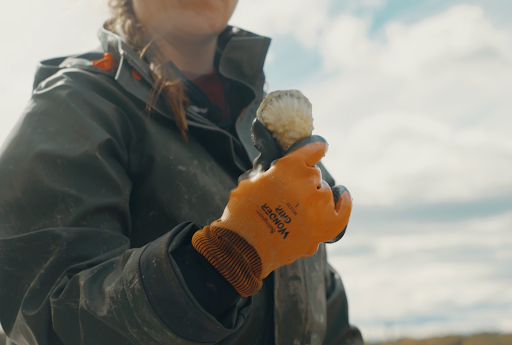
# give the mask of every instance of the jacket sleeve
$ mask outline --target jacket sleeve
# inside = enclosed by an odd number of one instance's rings
[[[327,263],[326,268],[326,280],[327,316],[327,327],[323,345],[364,345],[363,339],[359,330],[349,324],[349,318],[348,303],[346,293],[343,284],[339,275],[331,265]]]
[[[102,80],[88,72],[71,70],[64,73],[60,72],[44,82],[36,89],[24,115],[17,133],[6,147],[0,159],[0,321],[9,338],[18,344],[110,344],[181,344],[214,343],[234,332],[241,324],[250,307],[250,300],[233,308],[231,322],[221,323],[201,308],[187,288],[168,248],[178,248],[198,227],[190,223],[180,225],[161,238],[142,248],[131,248],[128,236],[131,228],[130,209],[131,178],[130,173],[130,151],[135,148],[134,132],[118,104],[129,100],[106,80]],[[171,322],[164,322],[151,305],[148,294],[166,294],[167,310],[163,311]]]

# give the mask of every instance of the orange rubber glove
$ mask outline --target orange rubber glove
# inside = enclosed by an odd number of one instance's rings
[[[279,267],[290,264],[298,258],[313,255],[317,250],[319,244],[341,237],[348,223],[352,206],[352,200],[348,191],[342,187],[335,206],[335,197],[329,185],[322,180],[319,168],[315,166],[327,151],[327,143],[322,140],[308,144],[284,156],[266,171],[260,172],[248,179],[240,181],[238,187],[231,192],[229,201],[221,218],[195,233],[192,239],[193,246],[227,279],[242,296],[255,295],[262,286],[262,279]]]

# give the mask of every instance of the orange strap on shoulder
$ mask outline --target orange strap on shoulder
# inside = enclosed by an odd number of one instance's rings
[[[104,57],[101,59],[97,60],[93,60],[92,63],[93,66],[104,70],[108,72],[112,70],[114,66],[118,68],[118,64],[115,62],[111,53],[104,53]]]

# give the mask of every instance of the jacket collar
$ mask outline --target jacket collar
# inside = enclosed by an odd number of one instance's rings
[[[219,36],[215,60],[219,73],[225,77],[241,82],[250,88],[254,93],[256,99],[262,100],[263,96],[263,92],[264,76],[262,71],[263,66],[270,42],[270,38],[258,35],[229,25]],[[99,32],[98,35],[104,51],[113,54],[115,60],[122,62],[126,61],[135,70],[152,86],[153,82],[148,64],[135,53],[118,34],[112,32],[102,27]],[[128,86],[131,90],[131,83],[125,84],[127,78],[121,74],[125,71],[119,67],[116,76],[116,80],[124,86]]]

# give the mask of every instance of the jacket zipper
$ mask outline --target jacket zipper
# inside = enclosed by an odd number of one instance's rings
[[[203,117],[192,112],[188,110],[185,111],[187,118],[188,118],[194,122],[196,122],[209,127],[213,130],[220,132],[227,135],[235,142],[239,145],[243,145],[242,144],[239,139],[234,136],[230,133],[220,128],[214,124]]]
[[[209,127],[213,130],[221,132],[227,135],[238,144],[242,145],[239,139],[234,136],[230,133],[220,128],[214,124],[203,117],[192,112],[186,109],[185,113],[188,118],[193,121]],[[127,61],[129,65],[133,68],[153,87],[153,80],[148,78],[145,73],[138,68],[134,62],[132,62],[129,56],[123,56]]]

